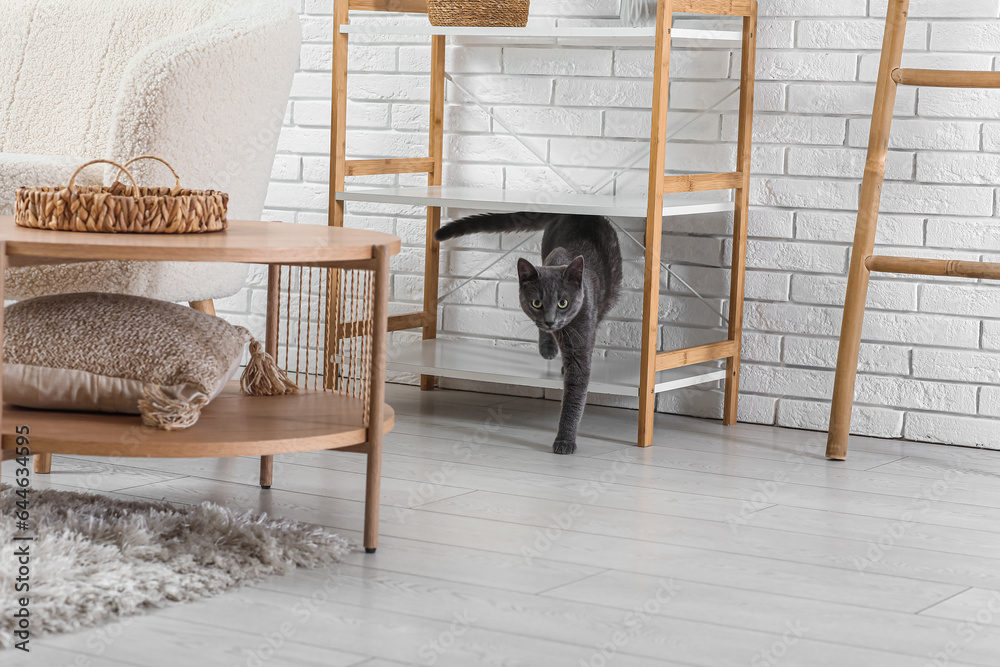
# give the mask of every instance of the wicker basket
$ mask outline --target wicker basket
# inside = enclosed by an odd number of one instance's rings
[[[16,192],[15,224],[24,227],[63,231],[121,233],[197,233],[221,231],[227,227],[228,193],[181,189],[179,176],[168,162],[153,156],[140,156],[121,165],[107,160],[94,160],[83,165],[74,173],[66,187],[21,187]],[[171,188],[139,187],[126,167],[141,159],[152,159],[165,163],[175,178],[175,186]],[[131,187],[116,181],[112,186],[75,186],[75,178],[83,168],[98,163],[107,163],[116,167],[130,179]]]
[[[525,27],[527,24],[530,0],[427,0],[428,13],[431,25],[437,26],[496,27]]]

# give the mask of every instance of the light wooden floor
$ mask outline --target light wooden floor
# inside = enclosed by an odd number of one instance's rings
[[[588,407],[577,456],[556,458],[549,451],[559,408],[554,402],[393,386],[388,393],[398,424],[388,439],[384,466],[382,541],[377,555],[356,554],[329,571],[300,572],[207,601],[161,610],[106,629],[38,640],[31,655],[4,652],[2,665],[389,666],[405,665],[570,667],[699,665],[704,666],[1000,666],[1000,453],[856,438],[847,463],[823,459],[824,434],[657,416],[656,446],[644,451],[632,446],[635,412]],[[274,490],[258,490],[256,460],[111,461],[57,456],[53,474],[35,485],[95,489],[118,495],[193,503],[209,500],[322,524],[358,540],[362,523],[363,459],[359,454],[320,453],[282,457],[276,465]]]

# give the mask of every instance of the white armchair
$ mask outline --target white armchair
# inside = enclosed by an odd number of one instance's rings
[[[0,0],[3,34],[0,44],[0,214],[12,214],[14,191],[20,186],[65,184],[74,169],[89,159],[106,158],[120,162],[145,153],[160,156],[174,164],[186,187],[219,189],[230,193],[230,219],[260,219],[277,142],[300,49],[301,31],[296,12],[280,0]],[[95,291],[125,293],[178,302],[201,302],[233,295],[245,285],[247,268],[229,264],[105,262],[7,270],[7,293],[12,300],[65,292]],[[173,184],[165,168],[150,160],[135,164],[136,180],[148,185]],[[118,170],[95,166],[80,174],[79,184],[111,183]]]

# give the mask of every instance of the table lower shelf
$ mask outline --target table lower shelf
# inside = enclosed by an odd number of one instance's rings
[[[74,454],[103,456],[177,458],[252,456],[334,449],[366,444],[368,431],[362,422],[364,405],[362,400],[331,392],[303,391],[296,395],[265,397],[249,397],[241,395],[238,383],[233,382],[203,411],[197,425],[178,431],[161,431],[143,427],[138,416],[35,410],[6,405],[3,411],[3,450],[15,448],[15,427],[27,425],[29,430],[30,447],[33,453]],[[385,405],[383,433],[390,432],[394,424],[394,411]]]
[[[541,388],[563,389],[560,358],[545,361],[535,349],[508,348],[482,343],[439,339],[424,341],[405,346],[389,355],[387,368],[391,371]],[[639,361],[594,357],[590,388],[591,393],[638,397]],[[659,393],[724,380],[726,376],[725,369],[703,364],[657,372],[654,392]]]

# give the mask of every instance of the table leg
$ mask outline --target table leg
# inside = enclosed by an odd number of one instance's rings
[[[34,472],[37,474],[50,474],[52,465],[52,454],[34,454]]]
[[[267,299],[266,313],[265,350],[276,362],[278,355],[280,296],[279,288],[280,282],[280,265],[269,265],[268,270]],[[273,456],[265,455],[260,458],[260,474],[259,483],[262,489],[270,489],[273,481]]]
[[[386,350],[388,318],[389,282],[390,269],[389,265],[390,253],[388,246],[377,246],[375,253],[376,266],[374,280],[372,351],[370,382],[370,398],[365,509],[364,544],[367,553],[375,553],[378,543],[378,530],[383,430],[386,363]]]

